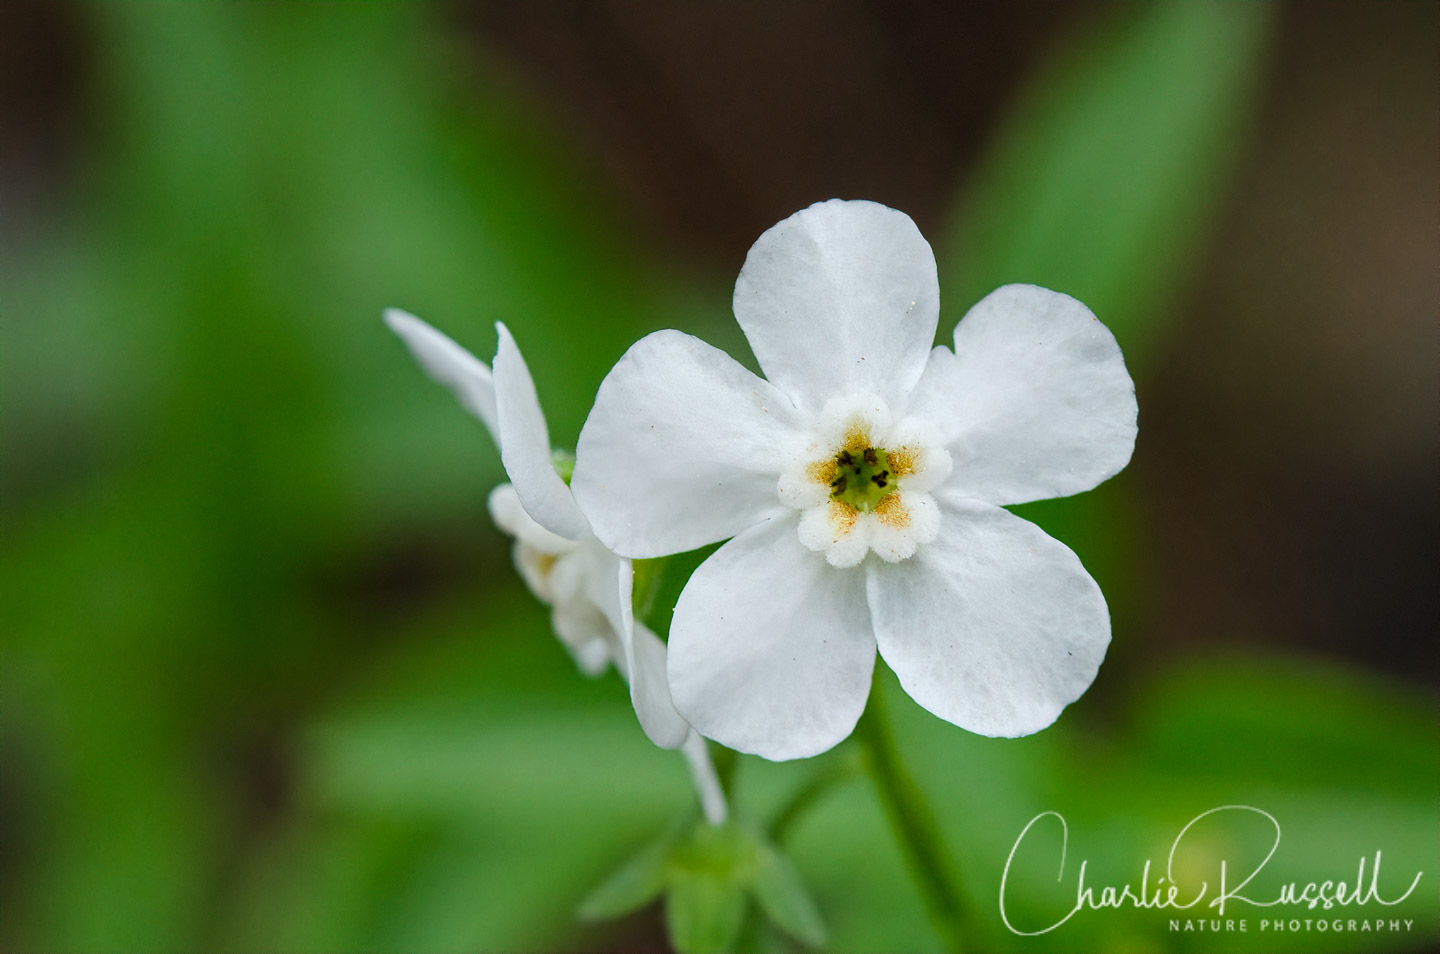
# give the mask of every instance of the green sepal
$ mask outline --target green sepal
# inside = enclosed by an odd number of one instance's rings
[[[760,848],[750,887],[760,907],[768,919],[783,931],[811,948],[821,948],[826,942],[826,929],[818,909],[797,869],[775,846],[765,842]]]
[[[727,872],[711,870],[676,869],[672,873],[666,906],[667,927],[671,943],[680,954],[707,954],[733,950],[743,924],[746,906],[743,886]]]
[[[649,844],[601,881],[579,905],[578,914],[581,919],[591,921],[603,920],[623,916],[648,904],[665,890],[669,879],[671,859],[681,830],[675,827]]]
[[[640,851],[606,879],[580,904],[579,915],[588,921],[616,917],[638,910],[664,892],[666,899],[666,920],[672,946],[681,954],[697,954],[735,949],[749,906],[746,895],[753,896],[766,921],[785,934],[814,949],[825,944],[826,930],[817,908],[795,867],[756,825],[734,821],[715,827],[694,815]]]

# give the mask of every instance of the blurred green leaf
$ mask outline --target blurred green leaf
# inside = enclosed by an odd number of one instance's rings
[[[0,263],[7,301],[0,364],[8,415],[0,439],[5,541],[0,572],[5,621],[4,743],[27,782],[18,827],[39,833],[24,859],[26,903],[7,907],[0,942],[16,949],[506,947],[545,945],[569,928],[549,917],[654,819],[691,804],[683,764],[647,745],[616,681],[580,681],[514,577],[485,515],[485,492],[502,474],[485,432],[419,373],[378,317],[384,305],[408,305],[486,357],[498,317],[525,343],[558,441],[574,440],[600,378],[631,339],[659,324],[672,289],[652,272],[580,150],[553,131],[549,111],[473,35],[458,39],[442,7],[158,4],[77,7],[63,18],[85,42],[60,72],[76,77],[75,156],[52,174],[65,199],[56,217]],[[502,683],[535,692],[537,718],[507,719],[499,706],[432,705],[422,713],[389,711],[438,641],[448,664],[422,673],[427,685],[479,696]],[[611,758],[623,792],[599,789],[593,832],[554,772]],[[342,720],[332,692],[360,672],[374,690],[368,719]],[[588,705],[587,688],[615,698],[602,716],[544,709],[564,692]],[[288,898],[334,898],[332,909],[279,916]],[[487,656],[484,646],[535,637],[534,655]],[[410,628],[415,607],[439,602],[458,615]],[[515,846],[494,822],[511,813],[530,843]],[[266,892],[294,872],[294,892]],[[541,347],[583,337],[587,348]]]
[[[666,904],[667,927],[672,944],[682,954],[710,954],[732,950],[742,928],[745,911],[745,897],[741,886],[721,872],[706,868],[676,870],[672,874]]]
[[[660,895],[666,885],[669,863],[678,832],[673,830],[648,845],[601,882],[581,903],[578,910],[580,917],[590,920],[615,918],[642,907]]]
[[[994,138],[962,200],[942,282],[952,300],[967,307],[1001,284],[1016,282],[1037,284],[1070,294],[1086,303],[1114,331],[1132,367],[1144,365],[1224,203],[1225,188],[1255,111],[1264,42],[1277,10],[1272,4],[1151,3],[1107,10],[1107,20],[1041,66]]]
[[[647,742],[635,719],[622,683],[613,673],[585,680],[549,630],[548,613],[518,586],[508,586],[490,600],[476,599],[421,621],[390,651],[370,660],[312,721],[297,757],[305,772],[298,783],[294,850],[259,859],[245,900],[275,926],[241,936],[250,948],[341,947],[357,948],[522,949],[581,946],[578,922],[555,912],[570,912],[610,866],[653,835],[657,821],[695,811],[684,760]],[[355,885],[342,857],[369,858],[368,843],[406,825],[421,844],[392,863],[373,894],[367,882]],[[306,904],[274,903],[275,894],[303,899],[332,892],[351,900],[332,924]],[[262,888],[281,876],[290,879],[278,893]]]
[[[1289,786],[1382,795],[1410,796],[1429,791],[1440,797],[1440,753],[1434,745],[1434,701],[1415,697],[1376,677],[1302,657],[1270,658],[1228,652],[1159,674],[1142,687],[1134,707],[1135,756],[1153,768],[1188,776],[1212,776],[1226,788],[1244,785]]]
[[[762,844],[751,884],[752,892],[762,910],[777,926],[810,947],[819,948],[825,944],[826,932],[822,917],[802,878],[788,858],[772,845]]]

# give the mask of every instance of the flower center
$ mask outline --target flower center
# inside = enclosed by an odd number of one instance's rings
[[[834,474],[828,482],[830,489],[830,499],[846,504],[860,512],[874,512],[882,499],[895,491],[896,483],[887,451],[882,448],[868,446],[856,451],[846,449],[837,454],[827,471],[833,467]]]
[[[832,399],[804,441],[792,451],[791,463],[780,474],[777,489],[781,502],[802,513],[796,530],[801,544],[812,551],[824,553],[827,563],[840,569],[859,565],[870,551],[891,564],[913,556],[918,546],[933,541],[939,526],[939,510],[929,491],[950,474],[951,457],[929,426],[907,418],[895,423],[881,400],[869,394]]]

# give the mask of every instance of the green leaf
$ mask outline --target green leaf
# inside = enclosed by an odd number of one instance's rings
[[[681,868],[673,871],[666,909],[668,931],[672,945],[683,954],[733,950],[742,926],[745,911],[744,894],[741,886],[724,872],[714,870]]]
[[[602,920],[621,916],[642,907],[660,894],[666,885],[669,864],[676,840],[676,832],[672,830],[647,846],[602,881],[581,903],[578,909],[579,917],[588,920]]]
[[[826,932],[823,920],[799,873],[790,861],[773,846],[766,844],[761,846],[757,864],[752,876],[751,887],[756,899],[768,918],[783,930],[812,948],[819,948],[825,944]]]
[[[1227,652],[1195,660],[1153,677],[1139,694],[1134,749],[1149,767],[1188,777],[1196,784],[1207,776],[1223,787],[1285,784],[1302,790],[1323,786],[1331,792],[1405,798],[1420,794],[1423,804],[1434,805],[1440,756],[1434,743],[1434,702],[1372,675],[1301,657]]]
[[[1115,333],[1133,366],[1159,340],[1163,323],[1222,205],[1224,187],[1253,115],[1255,82],[1274,8],[1265,4],[1147,4],[1116,13],[1041,69],[1003,125],[971,181],[951,247],[961,255],[946,262],[955,277],[942,283],[966,307],[1003,283],[1026,282],[1056,289],[1084,301]]]

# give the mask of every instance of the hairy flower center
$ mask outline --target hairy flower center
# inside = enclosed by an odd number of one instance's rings
[[[828,481],[831,499],[848,505],[861,512],[873,512],[884,498],[896,490],[896,482],[887,451],[882,448],[868,447],[858,451],[843,450],[833,459],[834,476]]]
[[[803,449],[797,448],[795,466],[782,473],[777,488],[782,502],[802,512],[796,531],[803,547],[823,553],[828,564],[842,568],[857,566],[870,551],[891,564],[911,557],[918,546],[934,540],[939,524],[938,509],[928,491],[949,474],[951,458],[924,426],[909,420],[893,423],[882,402],[864,396],[844,402],[837,400],[828,406]]]

